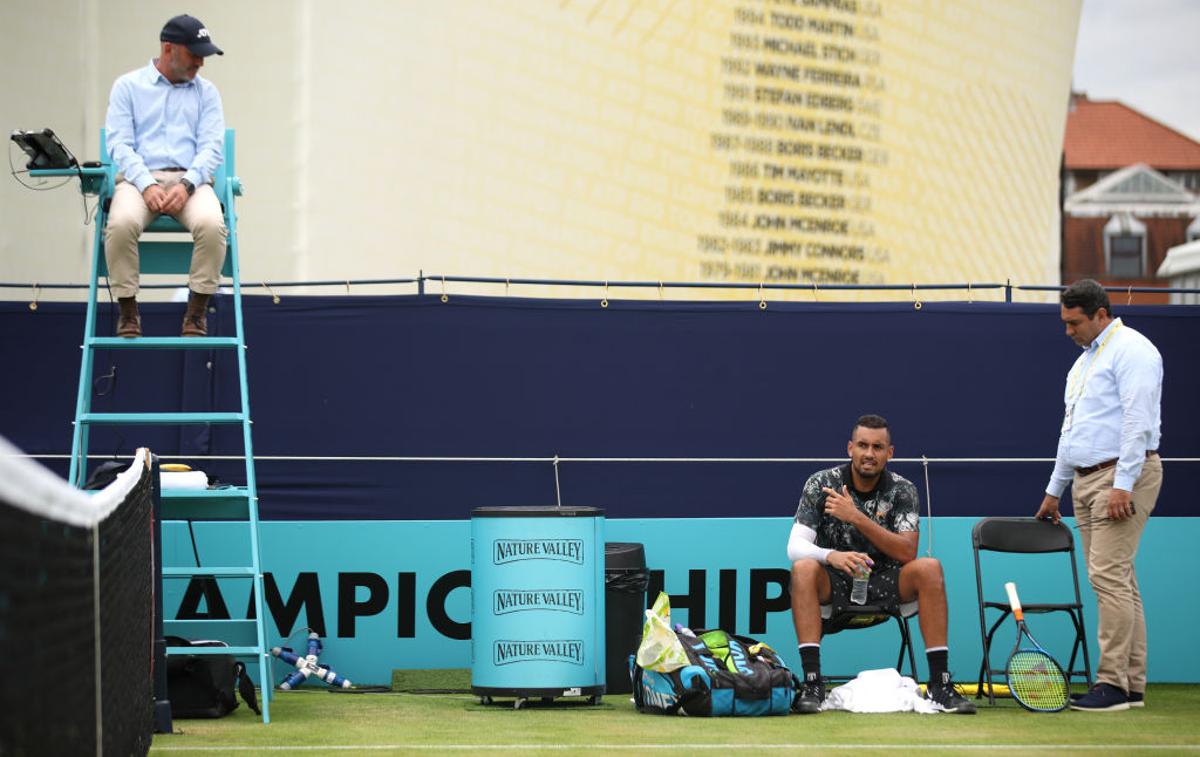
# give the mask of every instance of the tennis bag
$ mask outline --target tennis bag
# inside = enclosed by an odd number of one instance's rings
[[[770,647],[751,638],[729,634],[719,630],[692,632],[686,629],[676,632],[689,660],[689,665],[667,673],[644,669],[636,661],[636,655],[630,658],[635,706],[644,713],[702,716],[751,716],[788,714],[799,683],[798,679]]]
[[[242,663],[236,661],[233,656],[224,654],[206,655],[186,654],[167,657],[167,681],[172,717],[181,719],[225,717],[239,706],[234,691],[235,685],[252,711],[260,715],[255,689]],[[167,645],[175,647],[198,646],[228,646],[222,641],[194,641],[167,636]]]

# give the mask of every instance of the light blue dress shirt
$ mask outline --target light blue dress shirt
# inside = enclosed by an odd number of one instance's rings
[[[208,182],[222,162],[225,125],[221,100],[215,85],[198,75],[191,81],[173,85],[157,70],[152,59],[147,66],[128,73],[117,79],[112,88],[106,119],[106,142],[109,155],[125,178],[141,192],[155,181],[150,171],[173,167],[188,169],[184,175],[195,187]]]
[[[1059,498],[1073,477],[1074,468],[1091,466],[1114,459],[1118,460],[1113,487],[1131,492],[1141,472],[1146,452],[1158,449],[1160,438],[1163,367],[1160,353],[1147,338],[1116,318],[1099,334],[1077,359],[1068,376],[1066,384],[1064,421],[1057,449],[1055,468],[1045,492]]]

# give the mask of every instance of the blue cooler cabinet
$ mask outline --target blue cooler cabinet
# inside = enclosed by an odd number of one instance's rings
[[[517,709],[526,699],[582,696],[597,704],[605,691],[605,649],[604,510],[590,507],[482,507],[472,510],[471,528],[472,574],[472,690],[486,705],[496,696],[514,697]]]

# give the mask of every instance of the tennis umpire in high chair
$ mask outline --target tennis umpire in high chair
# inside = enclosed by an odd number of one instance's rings
[[[169,19],[160,33],[160,55],[145,66],[119,77],[112,87],[105,125],[107,149],[119,171],[105,231],[105,251],[110,289],[121,305],[117,336],[138,337],[142,334],[136,298],[139,286],[138,239],[145,228],[161,214],[171,215],[192,233],[194,246],[189,277],[189,298],[181,332],[182,337],[207,335],[206,312],[209,299],[217,290],[228,243],[221,205],[211,185],[213,174],[222,163],[225,126],[221,99],[215,85],[197,74],[208,56],[222,53],[201,21],[186,14]]]

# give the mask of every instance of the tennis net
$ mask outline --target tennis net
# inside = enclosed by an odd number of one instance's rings
[[[153,731],[152,635],[153,631],[152,481],[149,452],[139,448],[132,465],[103,490],[91,494],[76,490],[0,438],[0,648],[8,659],[6,681],[0,688],[0,755],[82,754],[146,755]]]

